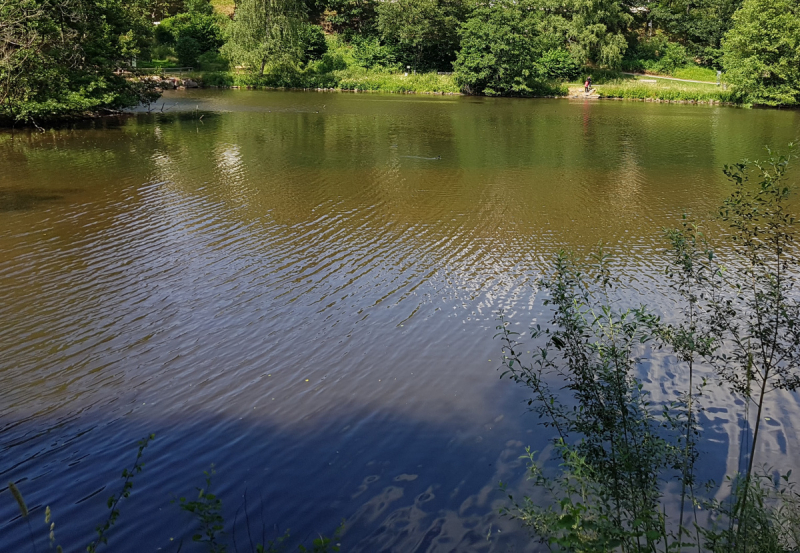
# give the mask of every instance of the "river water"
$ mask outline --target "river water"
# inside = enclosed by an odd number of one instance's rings
[[[193,521],[173,500],[193,496],[213,463],[213,484],[240,549],[246,550],[248,524],[257,542],[291,532],[290,544],[332,532],[344,517],[343,551],[525,551],[533,546],[516,522],[499,517],[501,480],[526,493],[524,447],[546,448],[548,434],[526,410],[526,391],[499,377],[499,343],[494,337],[497,311],[503,308],[517,331],[544,317],[536,283],[560,247],[585,252],[602,240],[614,255],[616,272],[629,282],[628,300],[649,302],[670,316],[660,290],[661,227],[674,224],[684,211],[708,216],[727,194],[722,165],[763,155],[764,145],[782,148],[800,132],[800,112],[615,102],[255,91],[177,91],[151,109],[122,120],[106,119],[68,129],[0,134],[0,467],[2,482],[15,481],[26,497],[39,550],[46,548],[45,505],[51,506],[56,539],[68,551],[82,551],[106,515],[105,500],[122,486],[121,472],[136,456],[136,440],[155,432],[110,540],[111,551],[192,550]],[[717,480],[736,467],[741,430],[736,400],[722,387],[714,387],[705,426],[709,440],[702,473]],[[800,459],[800,410],[795,397],[775,395],[770,401],[762,452],[764,461],[785,468]],[[0,495],[0,550],[21,551],[31,546],[28,532],[4,483]],[[655,360],[643,369],[655,391],[667,398],[676,375]]]

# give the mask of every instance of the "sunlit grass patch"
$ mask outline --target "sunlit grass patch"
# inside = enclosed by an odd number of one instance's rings
[[[213,6],[215,11],[222,14],[227,16],[232,17],[235,9],[235,0],[210,0],[210,4]]]
[[[645,78],[627,82],[603,85],[598,85],[596,89],[598,94],[601,98],[618,98],[648,100],[700,102],[739,103],[740,99],[736,91],[711,84],[695,83],[688,83],[663,79],[652,79],[656,82],[646,82],[650,79]]]

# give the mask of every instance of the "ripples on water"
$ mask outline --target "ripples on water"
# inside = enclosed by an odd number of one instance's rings
[[[542,316],[535,283],[559,247],[588,251],[601,239],[615,255],[616,269],[633,283],[624,301],[646,301],[668,311],[659,275],[659,230],[686,210],[708,214],[725,194],[721,164],[759,155],[763,144],[785,145],[797,131],[797,113],[683,106],[362,95],[203,91],[166,95],[166,112],[74,130],[0,136],[0,429],[0,474],[18,482],[37,518],[51,504],[61,544],[73,544],[103,518],[105,498],[119,487],[119,471],[133,460],[136,438],[158,433],[115,533],[114,551],[176,550],[176,542],[190,534],[190,521],[169,499],[192,492],[212,462],[230,521],[247,492],[249,511],[260,533],[262,510],[269,538],[289,527],[298,539],[330,531],[346,517],[346,551],[523,550],[528,542],[516,525],[497,517],[499,479],[524,487],[523,445],[543,449],[547,437],[525,411],[524,392],[497,378],[499,343],[493,340],[496,311],[502,307],[521,331]],[[740,426],[727,394],[718,391],[708,415],[709,478],[735,469]],[[765,448],[778,465],[797,453],[797,401],[775,396]],[[0,540],[15,550],[27,543],[7,493],[0,505]],[[668,399],[679,376],[655,358],[645,366],[655,395]]]

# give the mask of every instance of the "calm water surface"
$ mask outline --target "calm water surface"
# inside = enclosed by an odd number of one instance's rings
[[[632,282],[625,298],[670,309],[661,294],[659,229],[686,212],[709,214],[727,193],[721,165],[762,155],[764,144],[781,147],[800,134],[800,112],[626,103],[241,91],[170,92],[154,110],[123,121],[103,120],[77,129],[0,136],[0,476],[19,483],[31,509],[35,535],[45,539],[44,506],[51,505],[58,543],[79,552],[105,514],[105,499],[120,488],[120,471],[134,460],[136,439],[157,433],[111,541],[111,551],[173,551],[192,534],[192,520],[170,500],[194,491],[213,462],[215,484],[242,545],[245,495],[252,529],[273,539],[288,528],[297,540],[329,532],[345,517],[344,551],[523,551],[531,548],[517,524],[498,517],[500,479],[525,492],[524,446],[542,450],[548,436],[526,412],[525,391],[497,378],[499,344],[493,337],[497,309],[504,308],[520,331],[543,316],[535,282],[559,247],[586,251],[602,240],[614,254],[619,272]],[[714,388],[704,425],[710,439],[702,473],[717,480],[737,467],[742,411],[722,388]],[[770,403],[762,458],[779,467],[790,467],[800,456],[800,409],[795,398],[774,395]],[[30,543],[9,492],[0,491],[0,551],[18,551]],[[655,357],[643,367],[656,397],[669,398],[681,378]]]

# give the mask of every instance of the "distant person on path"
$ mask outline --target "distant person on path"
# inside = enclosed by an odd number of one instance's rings
[[[587,80],[589,89],[591,90],[592,86],[592,77],[590,76],[588,76]]]

